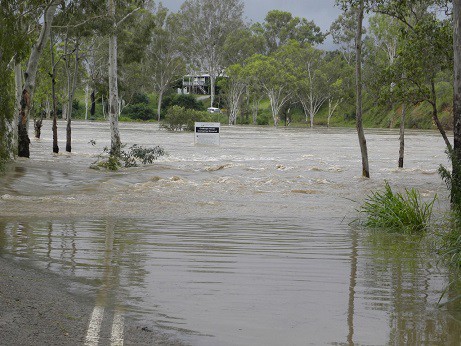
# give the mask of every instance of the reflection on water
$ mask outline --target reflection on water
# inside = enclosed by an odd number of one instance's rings
[[[115,172],[99,172],[88,168],[109,141],[108,124],[74,122],[73,127],[73,153],[52,154],[51,131],[39,141],[31,140],[31,160],[18,159],[0,179],[0,255],[34,264],[68,278],[70,289],[87,295],[88,299],[149,327],[167,331],[186,343],[197,345],[361,345],[406,344],[457,345],[461,342],[459,305],[450,303],[439,309],[437,302],[453,274],[433,263],[434,254],[425,241],[365,232],[348,227],[359,204],[370,191],[383,187],[385,179],[394,189],[417,188],[428,201],[436,194],[441,197],[435,212],[446,209],[447,191],[437,172],[439,165],[447,163],[443,141],[436,132],[407,131],[405,169],[397,169],[398,131],[381,130],[367,132],[372,180],[360,177],[360,154],[354,129],[289,129],[222,127],[220,147],[195,147],[193,134],[163,132],[155,124],[121,124],[122,140],[128,145],[163,146],[169,154],[150,166],[126,169]],[[451,286],[443,301],[460,295],[461,288]],[[97,141],[95,146],[87,144],[91,140]]]
[[[437,301],[447,283],[446,273],[430,265],[421,241],[382,235],[365,235],[342,224],[326,232],[309,225],[299,224],[287,219],[273,221],[240,219],[192,219],[172,222],[159,220],[111,220],[37,221],[26,223],[4,220],[0,226],[1,253],[35,264],[69,278],[72,290],[83,292],[94,297],[98,305],[112,307],[155,328],[170,332],[189,343],[202,345],[297,344],[411,344],[458,344],[460,340],[460,324],[447,309],[437,309]]]

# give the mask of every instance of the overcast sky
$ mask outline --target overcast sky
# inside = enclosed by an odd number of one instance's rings
[[[337,18],[341,11],[336,7],[334,6],[335,0],[243,0],[245,5],[244,14],[248,21],[259,22],[263,21],[268,11],[276,9],[291,12],[294,16],[303,17],[309,20],[312,20],[324,31],[328,30],[332,22]],[[184,0],[161,0],[164,6],[168,8],[173,12],[177,12]]]

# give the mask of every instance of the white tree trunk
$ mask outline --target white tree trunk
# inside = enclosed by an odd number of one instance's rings
[[[88,114],[89,98],[89,85],[87,84],[85,88],[85,120],[88,120]]]
[[[215,90],[216,76],[214,75],[210,75],[210,101],[211,99],[210,105],[211,103],[210,107],[213,107],[214,105],[215,94]]]
[[[115,16],[115,0],[108,0],[108,6],[109,14],[112,18],[113,24],[112,32],[109,39],[109,105],[109,116],[111,139],[111,155],[120,156],[121,147],[121,143],[118,124],[119,107],[118,84],[118,79],[117,72],[118,74],[117,57],[117,38]]]
[[[160,122],[161,118],[161,105],[163,98],[163,90],[160,90],[158,95],[158,99],[157,112],[158,122]]]

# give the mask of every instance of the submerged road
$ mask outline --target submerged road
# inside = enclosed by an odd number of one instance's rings
[[[86,345],[90,346],[103,345],[119,346],[124,345],[182,345],[179,341],[174,340],[167,335],[154,332],[150,327],[139,325],[134,321],[125,320],[122,313],[111,308],[92,304],[85,295],[76,293],[69,293],[68,286],[59,276],[50,272],[26,266],[10,258],[5,258],[0,255],[0,345],[16,346],[65,345]]]

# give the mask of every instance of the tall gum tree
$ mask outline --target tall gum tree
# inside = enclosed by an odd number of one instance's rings
[[[361,154],[362,162],[362,176],[368,178],[370,177],[367,143],[363,128],[362,113],[362,91],[363,87],[362,76],[362,47],[363,25],[363,20],[365,9],[365,4],[364,0],[338,0],[337,3],[341,5],[344,10],[348,10],[355,14],[356,18],[355,47],[355,53],[356,97],[356,126]]]
[[[158,95],[157,117],[159,122],[161,118],[161,108],[163,96],[173,82],[183,75],[185,71],[184,55],[182,49],[182,45],[178,45],[180,33],[178,16],[174,14],[169,14],[167,9],[159,5],[155,13],[155,24],[154,33],[151,41],[147,48],[147,62],[144,66],[145,70],[145,74],[149,76],[150,81]]]
[[[43,18],[43,22],[39,37],[33,46],[30,55],[24,75],[24,85],[22,89],[21,95],[18,126],[18,157],[30,157],[30,141],[27,127],[31,109],[34,90],[36,82],[36,76],[40,57],[45,47],[45,45],[50,33],[51,27],[56,10],[61,0],[53,0],[46,3],[44,11]]]
[[[118,67],[117,63],[118,53],[117,31],[116,10],[116,5],[115,0],[107,0],[107,6],[108,12],[112,25],[112,29],[109,38],[109,62],[108,66],[109,88],[109,117],[111,140],[110,154],[114,156],[119,157],[121,153],[121,142],[119,128],[118,124],[119,108],[118,79]]]
[[[293,86],[295,83],[295,77],[290,71],[293,64],[287,59],[283,62],[275,57],[256,54],[247,60],[244,70],[244,74],[251,78],[255,84],[259,86],[260,90],[264,91],[269,98],[274,126],[278,126],[280,112],[282,108],[293,96]]]
[[[223,49],[227,37],[233,32],[243,27],[243,2],[240,0],[186,0],[181,7],[180,11],[183,28],[183,40],[182,44],[187,48],[187,58],[194,69],[199,73],[208,73],[210,77],[210,90],[211,106],[213,106],[215,97],[215,85],[217,77],[223,72],[225,60],[225,50]]]

